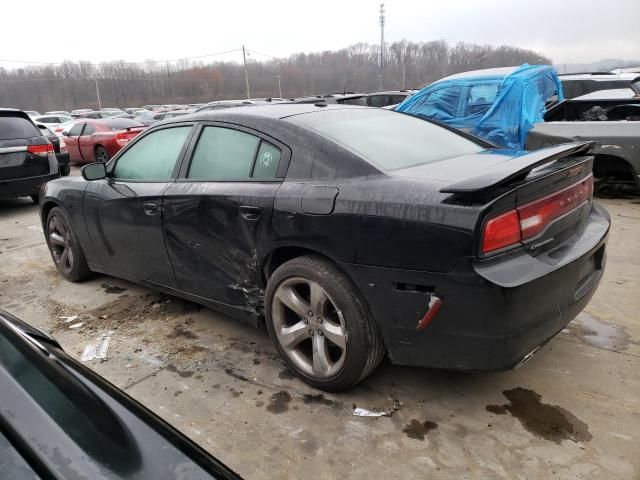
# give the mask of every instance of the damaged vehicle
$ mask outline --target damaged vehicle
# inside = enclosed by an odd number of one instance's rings
[[[113,385],[68,355],[54,338],[0,309],[0,390],[2,397],[0,404],[0,468],[3,479],[78,479],[174,479],[179,478],[240,480],[239,476],[188,438]]]
[[[435,82],[398,106],[395,110],[422,118],[438,121],[481,137],[500,147],[522,150],[534,150],[542,147],[576,141],[594,141],[594,171],[596,194],[612,193],[623,188],[640,188],[640,128],[639,117],[640,99],[625,94],[616,99],[606,90],[598,94],[564,100],[563,87],[552,66],[520,66],[459,73]],[[626,83],[636,96],[640,91],[640,80]]]
[[[594,168],[594,176],[596,180],[596,192],[600,195],[615,195],[624,190],[640,190],[640,79],[632,83],[629,90],[633,95],[623,92],[616,96],[610,94],[616,90],[607,90],[590,94],[564,101],[550,108],[544,115],[544,122],[536,123],[528,133],[526,141],[526,149],[534,149],[574,141],[590,140],[597,142],[593,151],[595,157]]]
[[[462,370],[494,370],[519,366],[585,308],[602,278],[610,220],[607,212],[592,199],[592,144],[574,143],[527,152],[493,149],[489,143],[453,129],[389,110],[321,104],[259,106],[193,114],[161,123],[141,133],[107,163],[85,165],[81,176],[48,182],[41,203],[41,217],[47,243],[58,272],[69,281],[81,281],[96,272],[113,275],[211,307],[256,326],[265,324],[276,348],[293,372],[311,386],[328,391],[346,390],[371,374],[386,354],[394,364]]]

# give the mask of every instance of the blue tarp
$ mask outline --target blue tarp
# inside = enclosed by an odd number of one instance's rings
[[[524,149],[527,132],[532,128],[533,124],[542,121],[545,110],[545,102],[555,95],[558,101],[563,100],[561,83],[554,68],[549,66],[525,64],[508,73],[488,70],[485,75],[481,70],[472,76],[452,76],[429,85],[397,106],[395,110],[418,116],[432,119],[469,132],[502,147],[520,150]]]

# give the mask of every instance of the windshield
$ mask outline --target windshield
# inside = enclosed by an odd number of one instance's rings
[[[485,148],[463,136],[435,124],[407,115],[391,111],[365,108],[359,109],[354,108],[320,112],[290,117],[287,120],[310,129],[340,144],[380,167],[389,170],[404,168],[416,165],[429,163],[452,157],[480,152]]]

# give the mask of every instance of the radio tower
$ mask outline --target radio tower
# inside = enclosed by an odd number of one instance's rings
[[[379,84],[379,89],[382,90],[382,80],[384,64],[384,34],[385,16],[384,3],[381,3],[379,12],[380,14],[379,19],[381,32],[380,49],[380,63]]]

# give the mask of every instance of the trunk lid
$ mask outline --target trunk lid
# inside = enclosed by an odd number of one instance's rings
[[[566,242],[585,224],[591,212],[593,193],[593,158],[590,154],[593,147],[593,142],[558,145],[531,152],[511,152],[490,150],[484,153],[449,159],[396,172],[403,176],[437,179],[444,185],[439,191],[450,195],[442,201],[450,204],[483,206],[476,230],[477,234],[478,256],[485,257],[503,253],[523,246],[533,256],[557,247]]]

